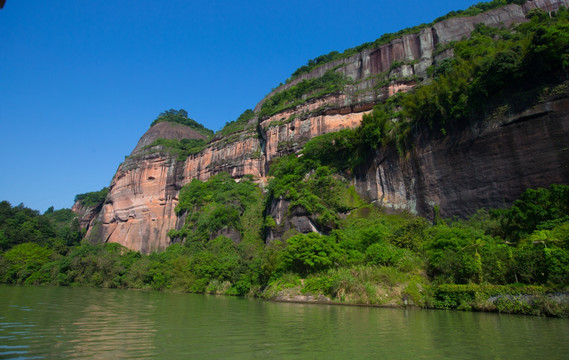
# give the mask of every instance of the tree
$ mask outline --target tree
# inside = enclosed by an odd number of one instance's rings
[[[313,233],[307,234],[299,234],[292,237],[287,240],[287,246],[281,254],[280,263],[280,269],[287,271],[293,271],[305,276],[310,273],[324,270],[332,266],[340,259],[341,251],[339,247],[332,238]]]

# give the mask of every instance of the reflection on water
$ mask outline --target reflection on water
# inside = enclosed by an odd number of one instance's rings
[[[144,302],[144,297],[137,296],[131,297],[126,291],[109,291],[97,289],[60,288],[0,287],[0,343],[10,345],[0,346],[0,358],[9,358],[14,355],[18,358],[64,358],[71,359],[88,357],[109,359],[124,358],[151,358],[158,354],[153,344],[156,327],[153,317],[143,315],[152,313],[153,304]]]
[[[227,297],[79,288],[49,288],[0,286],[0,359],[56,358],[71,359],[181,358],[236,359],[305,359],[318,358],[335,359],[358,358],[408,359],[565,359],[569,350],[569,320],[479,313],[388,309],[276,303]]]

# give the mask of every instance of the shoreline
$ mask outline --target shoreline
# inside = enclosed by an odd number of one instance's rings
[[[166,289],[160,290],[140,288],[119,288],[86,286],[80,284],[63,286],[59,285],[41,285],[0,283],[0,285],[11,286],[38,287],[81,287],[97,289],[104,289],[145,291],[169,293],[210,295],[217,296],[229,296],[262,300],[267,302],[301,304],[359,307],[394,309],[445,310],[493,313],[498,314],[553,317],[560,318],[569,318],[569,291],[550,292],[538,294],[509,294],[505,293],[495,294],[484,299],[477,298],[475,302],[468,304],[462,301],[459,306],[438,306],[434,303],[429,303],[424,306],[419,306],[411,301],[407,304],[388,303],[384,304],[376,304],[354,303],[335,301],[324,295],[286,295],[282,294],[264,298],[261,294],[251,294],[244,296],[220,293],[210,293],[206,292],[200,293],[184,291],[179,289]]]
[[[521,294],[515,295],[505,294],[496,294],[487,298],[482,300],[478,299],[471,303],[461,302],[459,306],[451,306],[441,307],[431,303],[424,306],[420,306],[413,303],[403,304],[376,304],[350,303],[332,300],[324,295],[278,295],[268,298],[260,298],[266,301],[281,303],[288,303],[322,305],[400,309],[441,310],[480,312],[500,314],[532,316],[538,316],[562,318],[569,318],[569,291],[538,294]]]

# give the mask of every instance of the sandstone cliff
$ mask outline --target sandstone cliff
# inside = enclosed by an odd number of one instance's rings
[[[257,115],[268,98],[306,80],[318,78],[332,70],[350,80],[341,91],[314,98],[270,116],[253,119],[247,129],[211,140],[205,149],[180,161],[166,151],[147,148],[157,138],[179,139],[200,137],[182,125],[159,123],[145,133],[132,153],[119,168],[111,183],[108,196],[99,213],[83,221],[90,224],[88,237],[94,242],[115,242],[145,253],[163,249],[169,245],[168,229],[179,228],[184,219],[177,217],[174,210],[178,200],[179,189],[193,179],[206,180],[216,173],[229,172],[235,179],[250,174],[258,178],[266,177],[269,164],[276,158],[298,150],[313,136],[359,126],[363,115],[380,102],[400,91],[408,91],[425,76],[428,66],[452,55],[450,51],[436,51],[442,45],[468,36],[476,24],[481,23],[491,26],[504,26],[524,21],[526,13],[536,7],[552,11],[562,5],[569,6],[568,0],[536,0],[527,2],[524,6],[510,5],[472,17],[454,18],[440,22],[415,34],[410,34],[373,49],[367,49],[346,58],[327,63],[279,87],[265,97],[255,108]],[[528,114],[519,114],[512,118],[495,120],[490,126],[474,130],[467,128],[459,139],[440,139],[426,133],[418,138],[414,152],[403,160],[395,153],[378,153],[372,163],[354,177],[353,183],[360,194],[386,208],[405,209],[424,215],[430,215],[434,205],[440,205],[443,215],[466,215],[481,207],[498,207],[509,203],[528,187],[569,182],[568,153],[565,143],[569,129],[568,100],[556,100],[542,105]],[[298,221],[304,214],[288,219],[283,218],[284,205],[275,203],[272,207],[273,217],[279,221],[290,221],[291,225],[304,232],[313,230],[309,220]]]

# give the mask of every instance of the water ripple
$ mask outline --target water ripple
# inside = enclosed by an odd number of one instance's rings
[[[220,359],[295,359],[318,358],[336,359],[355,358],[425,359],[534,358],[563,359],[569,349],[569,322],[565,320],[454,312],[410,311],[383,309],[274,303],[225,297],[149,292],[69,288],[0,287],[0,358],[117,359],[178,359],[197,358]]]

